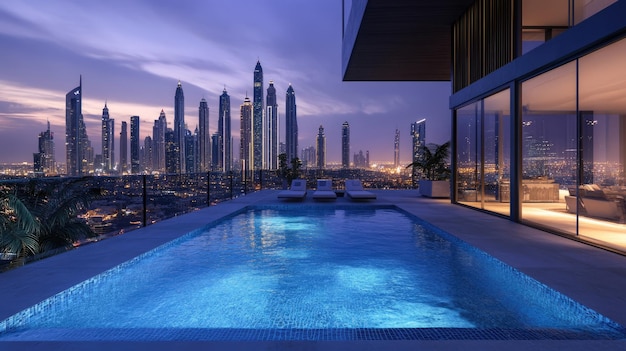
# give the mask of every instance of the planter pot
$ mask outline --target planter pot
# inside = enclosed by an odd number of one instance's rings
[[[441,180],[437,181],[427,180],[419,180],[419,193],[423,196],[434,198],[450,198],[450,180]]]

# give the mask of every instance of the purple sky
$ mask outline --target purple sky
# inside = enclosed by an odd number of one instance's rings
[[[392,161],[395,128],[401,131],[401,161],[408,164],[411,156],[410,123],[427,118],[427,142],[441,143],[448,140],[450,121],[448,105],[450,83],[390,82],[343,82],[341,71],[342,4],[336,0],[291,0],[181,1],[177,0],[139,1],[2,0],[0,4],[0,153],[0,162],[32,162],[32,154],[37,151],[37,135],[46,129],[47,118],[54,133],[57,162],[65,163],[65,94],[78,85],[81,73],[83,85],[83,115],[95,153],[101,153],[100,120],[105,100],[116,123],[115,132],[118,138],[122,120],[129,123],[131,115],[140,115],[141,140],[152,133],[152,125],[162,109],[166,112],[169,127],[173,125],[174,95],[178,80],[182,81],[185,97],[185,122],[192,131],[198,123],[198,107],[201,97],[208,100],[210,112],[210,134],[216,132],[218,97],[225,86],[231,98],[232,132],[237,147],[239,131],[239,108],[247,94],[252,97],[253,71],[258,58],[264,70],[264,92],[272,79],[277,90],[281,129],[280,140],[284,141],[285,91],[291,82],[296,94],[300,148],[314,145],[319,125],[324,125],[327,140],[328,162],[340,162],[341,124],[348,120],[351,130],[351,154],[369,150],[371,162]]]

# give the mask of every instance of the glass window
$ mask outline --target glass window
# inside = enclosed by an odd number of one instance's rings
[[[616,0],[574,0],[574,24],[577,24],[590,17],[605,8],[618,1]]]
[[[542,0],[522,0],[522,54],[525,54],[538,46],[562,33],[570,26],[570,0],[552,0],[548,1]]]
[[[623,250],[626,245],[622,238],[626,232],[625,218],[626,214],[626,181],[625,177],[626,153],[626,66],[624,62],[626,55],[626,40],[622,40],[583,57],[579,61],[579,99],[581,138],[581,159],[582,167],[579,197],[583,207],[579,214],[579,233],[581,237],[601,242],[606,245],[617,246]]]
[[[457,201],[466,205],[508,215],[510,211],[510,142],[508,137],[510,129],[510,91],[507,89],[480,101],[457,110],[457,197]]]
[[[572,62],[536,77],[522,83],[522,191],[520,195],[522,202],[522,220],[535,223],[545,227],[549,227],[575,235],[577,231],[576,214],[578,210],[575,197],[571,199],[569,191],[577,186],[577,133],[576,96],[576,63]]]

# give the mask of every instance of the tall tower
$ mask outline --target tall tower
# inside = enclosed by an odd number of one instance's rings
[[[67,174],[70,176],[79,176],[83,174],[83,161],[85,157],[85,151],[84,147],[86,142],[86,133],[82,113],[82,77],[81,75],[79,86],[73,89],[66,94],[66,154]]]
[[[253,127],[252,123],[253,119],[253,105],[247,95],[244,101],[240,108],[240,158],[242,171],[246,171],[253,170]]]
[[[297,119],[296,104],[295,93],[293,88],[290,84],[287,90],[286,95],[286,140],[286,150],[288,164],[293,158],[298,158],[298,132]]]
[[[146,173],[149,174],[152,172],[154,163],[153,159],[154,153],[154,145],[151,136],[146,136],[144,140],[144,153],[143,151],[141,166]]]
[[[184,95],[180,80],[175,91],[174,122],[174,142],[178,152],[176,173],[185,173],[185,137],[186,131],[184,119]]]
[[[395,130],[394,147],[394,168],[395,168],[399,167],[400,163],[400,133],[398,129]]]
[[[166,168],[166,164],[165,157],[166,153],[165,148],[166,148],[165,135],[167,128],[166,116],[163,110],[160,113],[160,114],[158,119],[154,121],[152,142],[153,140],[153,163],[152,167],[153,171],[165,172]]]
[[[127,169],[128,165],[127,163],[128,157],[128,141],[127,122],[122,121],[121,127],[120,138],[120,165],[119,170],[122,174],[127,173]]]
[[[423,119],[411,124],[412,148],[412,162],[416,162],[422,159],[423,153],[422,146],[425,146],[425,139],[426,119]],[[412,174],[412,181],[415,187],[418,183],[418,182],[421,177],[421,173],[417,167],[413,167]]]
[[[102,114],[101,125],[102,131],[101,139],[102,137],[102,157],[103,167],[102,167],[105,172],[108,172],[113,169],[114,165],[114,160],[113,153],[114,149],[113,144],[114,144],[113,123],[109,115],[109,110],[105,101],[105,103]]]
[[[232,170],[231,122],[230,98],[225,87],[219,99],[219,106],[218,129],[217,133],[218,135],[218,159],[214,162],[218,170],[226,172]]]
[[[263,141],[264,137],[263,132],[263,73],[260,61],[257,61],[254,71],[253,105],[253,162],[253,168],[249,169],[263,169]]]
[[[324,132],[324,129],[322,125],[320,125],[316,141],[316,167],[319,169],[324,169],[326,165],[326,140]]]
[[[263,149],[264,153],[263,168],[273,170],[278,169],[278,108],[276,94],[276,90],[271,80],[267,89],[265,122],[265,130],[264,128],[265,141]]]
[[[211,168],[211,151],[209,127],[209,110],[208,105],[206,99],[202,98],[200,102],[199,109],[199,119],[198,140],[198,144],[199,172],[208,172]]]
[[[130,116],[130,146],[131,168],[131,174],[138,174],[141,172],[140,165],[140,151],[139,120],[139,116]]]
[[[347,121],[345,121],[342,125],[342,168],[347,169],[350,167],[350,136],[349,125]]]
[[[47,130],[39,134],[38,141],[38,153],[34,153],[34,171],[35,175],[46,176],[56,175],[56,164],[55,159],[54,136],[50,129],[50,123],[48,120],[47,125]]]

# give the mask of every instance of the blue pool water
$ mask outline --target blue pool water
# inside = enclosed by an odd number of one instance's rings
[[[0,340],[25,339],[65,340],[188,339],[244,340],[339,339],[569,339],[624,338],[622,327],[453,237],[394,208],[324,209],[305,207],[290,210],[278,207],[245,211],[197,233],[192,233],[79,285],[0,323]]]

